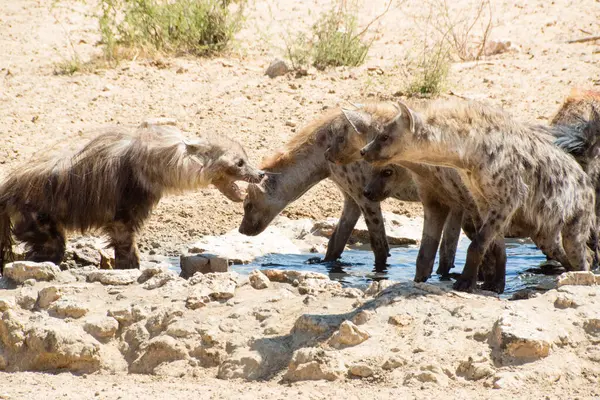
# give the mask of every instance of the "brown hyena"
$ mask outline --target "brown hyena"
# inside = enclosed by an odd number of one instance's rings
[[[403,103],[399,104],[400,111],[395,119],[385,125],[375,138],[360,151],[366,161],[381,165],[406,161],[447,167],[456,169],[475,200],[482,219],[467,253],[467,260],[461,278],[454,284],[458,290],[470,290],[474,287],[482,257],[492,241],[500,240],[514,215],[529,226],[529,234],[541,250],[560,262],[569,270],[589,270],[590,258],[586,250],[586,241],[596,221],[593,213],[594,191],[590,179],[573,158],[552,144],[548,137],[553,128],[519,124],[504,112],[476,102],[455,102],[434,102],[422,116],[411,110]]]
[[[173,127],[151,126],[132,133],[120,128],[110,129],[94,138],[81,150],[73,155],[34,161],[15,169],[0,187],[0,266],[11,257],[13,239],[27,243],[26,259],[33,261],[51,261],[58,264],[62,261],[65,250],[65,234],[70,231],[86,232],[92,229],[100,229],[110,237],[110,246],[114,248],[116,269],[139,268],[139,256],[135,240],[137,234],[154,207],[164,194],[205,187],[212,183],[229,198],[236,201],[243,201],[242,193],[234,182],[238,179],[258,183],[264,174],[249,164],[245,151],[239,144],[224,137],[213,136],[187,141],[179,130]]]
[[[244,202],[244,216],[239,228],[240,233],[247,235],[259,235],[283,209],[323,179],[329,178],[343,191],[344,203],[341,219],[329,241],[324,261],[335,261],[340,257],[356,223],[362,212],[369,231],[371,246],[375,256],[375,265],[378,270],[385,267],[389,251],[380,204],[364,197],[362,191],[372,166],[362,160],[345,166],[327,162],[325,154],[328,136],[333,132],[353,129],[343,115],[340,109],[336,108],[329,111],[306,126],[288,142],[284,150],[264,161],[261,167],[268,175],[259,185],[249,185],[248,194]],[[406,201],[419,201],[418,193],[406,170],[406,178],[389,196]],[[364,110],[371,114],[376,121],[387,121],[397,113],[392,104],[366,105]]]

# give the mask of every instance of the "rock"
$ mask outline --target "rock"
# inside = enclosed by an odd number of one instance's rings
[[[309,294],[313,294],[313,295],[324,292],[341,293],[342,289],[341,283],[336,281],[320,279],[307,278],[302,281],[298,286],[298,290],[301,295]]]
[[[420,234],[422,230],[423,222],[422,218],[411,218],[401,215],[385,212],[383,217],[388,243],[393,246],[415,244],[421,239]],[[316,235],[324,236],[330,238],[339,221],[337,218],[331,218],[324,221],[319,221],[315,223],[311,231]],[[370,238],[366,224],[362,215],[352,231],[350,242],[366,243],[370,243]]]
[[[249,277],[250,285],[255,289],[259,290],[267,288],[270,286],[270,281],[268,277],[264,274],[258,270],[253,270],[249,275]]]
[[[55,317],[62,318],[79,318],[83,316],[88,313],[89,309],[77,302],[71,299],[62,298],[54,302],[50,305],[48,309],[50,315]]]
[[[297,126],[297,122],[291,119],[287,119],[289,120],[286,120],[285,125],[291,127],[295,127]]]
[[[402,366],[408,365],[408,361],[404,358],[400,356],[396,355],[392,356],[386,360],[382,366],[383,370],[392,370]]]
[[[484,55],[489,56],[499,54],[509,51],[520,51],[519,47],[514,45],[510,40],[490,40],[486,42],[484,50]]]
[[[520,374],[512,372],[502,372],[504,373],[499,373],[494,376],[494,380],[493,387],[495,389],[513,389],[513,390],[521,388],[524,384],[524,383]]]
[[[223,361],[219,368],[217,375],[218,378],[227,380],[240,378],[248,380],[255,380],[260,378],[263,373],[262,369],[263,363],[263,359],[259,352],[247,349],[240,349],[235,351],[232,355]]]
[[[176,279],[176,277],[174,273],[170,271],[166,271],[158,274],[154,276],[144,283],[142,287],[147,290],[153,290],[159,288],[163,286],[167,283]]]
[[[149,333],[154,336],[162,332],[166,331],[169,325],[179,320],[179,318],[183,315],[183,311],[174,307],[167,307],[156,310],[151,316],[148,317],[145,325]]]
[[[29,279],[34,279],[38,281],[50,281],[55,279],[60,272],[60,268],[51,262],[44,262],[40,263],[28,261],[18,261],[4,265],[4,277],[11,279],[18,283],[22,283]]]
[[[102,270],[90,272],[87,276],[87,282],[99,282],[104,285],[128,285],[133,283],[137,281],[141,274],[140,270],[136,269],[131,269],[127,270]]]
[[[196,324],[186,319],[182,319],[169,324],[166,330],[166,334],[175,338],[183,339],[191,337],[198,334],[196,328]]]
[[[104,317],[98,316],[87,319],[83,327],[84,331],[91,335],[99,340],[112,338],[115,334],[119,327],[119,324],[117,320],[111,317]]]
[[[399,315],[390,316],[387,323],[400,327],[406,327],[412,324],[413,320],[413,317],[409,315],[403,314]]]
[[[289,364],[288,369],[283,379],[291,382],[313,380],[325,380],[332,381],[343,378],[346,372],[343,362],[334,354],[321,349],[313,348],[302,348],[295,351]]]
[[[206,306],[206,304],[210,302],[210,298],[207,297],[209,296],[200,296],[192,295],[187,297],[186,302],[185,304],[187,309],[195,310]]]
[[[315,272],[307,271],[281,270],[275,269],[268,269],[260,271],[266,275],[269,280],[273,282],[288,283],[293,283],[294,281],[298,281],[298,283],[303,283],[306,279],[319,280],[329,280],[328,276],[324,274]]]
[[[134,319],[133,312],[131,307],[127,307],[125,308],[121,308],[108,310],[107,315],[117,320],[121,326],[125,326],[135,322]]]
[[[362,363],[358,364],[354,364],[350,366],[348,371],[351,375],[359,377],[364,378],[372,376],[375,372],[373,368],[366,364]]]
[[[198,346],[190,355],[198,359],[200,365],[204,368],[208,368],[217,367],[221,365],[227,356],[227,353],[223,349],[217,348],[209,348],[202,346]],[[223,374],[223,379],[228,379],[229,373],[224,371]],[[231,374],[235,376],[235,373]]]
[[[587,333],[593,336],[600,337],[600,317],[596,318],[589,318],[584,322],[583,327],[586,332]]]
[[[38,295],[37,289],[30,287],[22,287],[19,294],[16,297],[16,302],[19,306],[25,310],[32,310],[36,303]]]
[[[15,305],[13,301],[6,299],[0,299],[0,312],[2,312],[6,311],[15,307]]]
[[[560,293],[557,297],[554,303],[554,307],[561,309],[574,308],[578,307],[578,305],[572,295]]]
[[[333,334],[329,342],[330,345],[335,348],[342,348],[351,346],[355,346],[365,341],[370,338],[370,334],[356,326],[356,325],[349,321],[344,321],[340,326],[339,330]]]
[[[57,300],[61,297],[63,293],[62,289],[56,286],[49,286],[40,290],[38,294],[37,303],[37,307],[41,309],[45,309],[53,302]]]
[[[171,362],[187,358],[188,355],[184,345],[172,337],[163,335],[152,338],[148,341],[141,344],[138,351],[140,355],[130,366],[130,372],[135,373],[153,373],[155,368],[159,365],[166,362]]]
[[[367,288],[364,293],[365,296],[375,296],[384,290],[398,283],[397,281],[390,280],[384,279],[386,280],[374,281],[370,283],[370,284]]]
[[[100,256],[99,268],[102,270],[111,270],[115,268],[115,261],[114,257],[109,254],[104,249],[100,249],[99,248],[98,253]]]
[[[137,280],[141,284],[145,283],[150,279],[155,276],[169,271],[168,266],[163,264],[155,264],[148,267],[141,268],[141,273]]]
[[[180,277],[187,279],[191,278],[197,271],[203,274],[217,272],[227,272],[229,267],[229,262],[227,258],[219,257],[214,255],[204,254],[196,255],[180,256],[180,262],[181,270]]]
[[[458,367],[456,371],[456,376],[461,376],[468,380],[479,380],[493,375],[494,371],[489,364],[487,360],[482,360],[476,363],[471,356],[466,360],[461,362]]]
[[[357,325],[362,325],[368,322],[372,317],[374,313],[375,312],[367,310],[363,310],[358,313],[352,318],[352,322]]]
[[[345,288],[342,290],[342,294],[344,297],[353,298],[362,298],[364,294],[365,293],[361,290],[357,288]]]
[[[572,271],[561,274],[557,279],[557,283],[556,286],[559,287],[567,285],[576,285],[589,286],[597,284],[600,284],[600,276],[595,275],[592,271]]]
[[[196,273],[193,277],[189,279],[189,283],[193,286],[194,295],[198,297],[198,298],[207,297],[214,301],[225,300],[232,298],[234,296],[237,283],[238,274],[233,272],[228,272],[226,273],[210,273],[206,274]]]
[[[319,336],[332,331],[340,324],[341,317],[325,315],[310,315],[306,314],[299,317],[295,323],[292,332],[294,334],[306,334],[312,337]]]
[[[488,341],[495,354],[500,360],[502,364],[522,363],[531,362],[548,356],[550,351],[551,343],[547,336],[543,330],[543,324],[522,317],[505,315],[497,320],[494,325],[490,334]]]
[[[24,341],[25,345],[20,352],[13,354],[12,360],[9,366],[10,370],[50,371],[55,370],[67,371],[79,373],[91,373],[100,369],[100,347],[97,341],[83,331],[80,327],[57,320],[49,321],[42,319],[33,324],[27,331]]]
[[[436,373],[432,371],[428,370],[423,370],[418,372],[409,372],[406,376],[404,382],[405,385],[409,383],[413,380],[423,383],[433,383],[437,384],[441,386],[448,386],[448,379],[446,375],[442,373]]]
[[[269,76],[271,78],[275,78],[286,74],[290,71],[287,65],[284,60],[278,59],[274,59],[270,64],[266,71],[265,70],[265,75]]]

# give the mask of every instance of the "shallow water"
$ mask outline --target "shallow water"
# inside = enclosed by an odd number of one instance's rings
[[[374,272],[373,265],[373,253],[369,250],[346,250],[342,255],[341,262],[333,263],[312,263],[308,260],[314,257],[323,257],[323,254],[269,254],[261,257],[249,264],[231,266],[232,270],[246,275],[256,268],[269,268],[312,271],[328,274],[331,279],[339,281],[345,286],[364,287],[374,280],[387,279],[399,281],[413,280],[415,272],[415,263],[418,251],[418,245],[409,247],[394,247],[388,260],[389,266],[386,272]],[[556,277],[542,274],[538,269],[540,265],[546,263],[546,258],[537,248],[534,244],[527,240],[517,239],[506,239],[507,267],[506,287],[504,296],[508,296],[519,290],[527,288],[549,288]],[[455,268],[450,272],[460,272],[465,261],[466,253],[470,240],[462,238],[456,255]],[[434,284],[440,281],[435,273],[428,282]],[[438,261],[436,257],[435,272]]]

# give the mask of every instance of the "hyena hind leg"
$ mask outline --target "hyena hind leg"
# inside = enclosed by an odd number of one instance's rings
[[[29,261],[40,262],[49,261],[59,265],[62,261],[64,257],[66,249],[65,229],[57,223],[48,215],[44,213],[27,212],[21,213],[20,218],[14,227],[13,232],[16,239],[26,243],[27,250],[24,258]]]
[[[136,232],[133,228],[122,222],[113,222],[104,229],[106,233],[110,238],[110,247],[113,247],[115,254],[115,269],[138,269],[140,266],[139,252],[135,240]]]

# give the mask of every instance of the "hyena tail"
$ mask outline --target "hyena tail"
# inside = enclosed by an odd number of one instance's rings
[[[2,275],[5,263],[9,262],[14,260],[13,247],[14,242],[12,235],[12,224],[9,211],[6,205],[0,203],[0,272]]]

